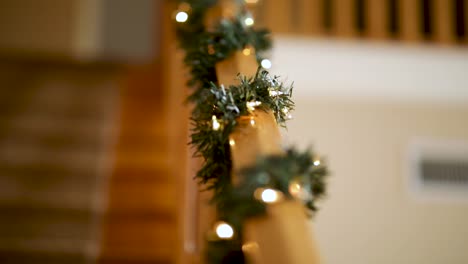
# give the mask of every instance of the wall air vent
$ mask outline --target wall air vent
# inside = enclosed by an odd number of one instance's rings
[[[415,199],[425,201],[468,202],[468,141],[438,140],[419,140],[410,144],[409,155],[409,163],[408,184],[410,192]]]
[[[459,161],[449,162],[445,161],[441,161],[423,160],[420,164],[420,174],[421,180],[424,185],[438,185],[457,186],[466,185],[468,188],[468,162]]]

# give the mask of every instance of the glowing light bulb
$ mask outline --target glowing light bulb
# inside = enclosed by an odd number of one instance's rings
[[[259,106],[260,104],[261,106],[261,102],[259,101],[250,101],[252,102],[248,102],[247,101],[246,106],[248,110],[249,111],[251,112],[255,110],[255,107]]]
[[[255,22],[253,18],[252,17],[248,17],[244,19],[244,24],[249,27],[254,25]]]
[[[252,117],[251,116],[250,122],[251,126],[255,126],[256,123],[254,118]]]
[[[272,65],[271,61],[267,59],[263,59],[261,62],[261,66],[265,69],[269,69],[273,66]]]
[[[244,50],[243,48],[243,53],[245,56],[249,56],[251,53],[251,49],[249,48],[245,48]]]
[[[270,88],[268,89],[269,93],[270,98],[271,97],[275,97],[279,95],[282,95],[283,93],[283,92],[273,89],[275,88]]]
[[[292,183],[291,183],[289,187],[289,191],[291,194],[292,195],[296,197],[297,196],[301,193],[302,189],[301,185],[299,183],[295,182],[294,182]]]
[[[188,14],[184,11],[179,11],[176,15],[175,19],[176,19],[177,22],[181,23],[185,23],[188,19]]]
[[[217,131],[218,130],[219,130],[221,126],[217,119],[215,115],[213,115],[212,118],[212,126],[213,130]]]
[[[222,239],[230,239],[233,237],[234,233],[234,231],[232,227],[228,224],[224,222],[218,222],[220,223],[216,224],[215,231],[217,236]]]
[[[253,252],[252,253],[257,250],[258,250],[259,246],[258,243],[254,242],[246,242],[246,243],[242,245],[242,251],[245,253]]]
[[[274,203],[278,201],[279,199],[279,197],[278,192],[272,189],[264,189],[261,194],[261,200],[266,203]]]
[[[288,189],[290,194],[295,198],[305,203],[311,200],[313,195],[312,194],[310,182],[308,179],[304,178],[299,178],[294,180],[289,184],[289,188]]]
[[[312,163],[316,166],[318,166],[322,163],[321,162],[320,160],[316,160]]]
[[[230,139],[229,141],[229,145],[231,146],[235,146],[235,144],[236,144],[234,139]]]

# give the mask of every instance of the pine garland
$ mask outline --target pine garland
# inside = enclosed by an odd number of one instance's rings
[[[267,208],[265,203],[256,197],[255,193],[259,190],[266,189],[274,189],[284,196],[286,200],[296,199],[290,191],[291,184],[296,184],[305,189],[301,192],[309,193],[312,197],[304,197],[307,199],[301,200],[306,208],[313,212],[317,210],[316,201],[323,197],[325,190],[324,179],[328,173],[325,166],[313,164],[313,155],[310,151],[300,152],[292,148],[287,151],[285,156],[275,156],[259,157],[255,166],[248,168],[244,168],[240,173],[241,179],[239,187],[230,185],[219,198],[217,203],[219,219],[232,225],[235,230],[243,230],[243,224],[245,219],[256,216],[261,216],[267,214]],[[207,258],[210,263],[226,263],[232,261],[232,256],[237,256],[236,261],[231,263],[244,263],[238,260],[244,257],[239,256],[242,252],[242,233],[238,232],[234,239],[226,240],[215,239],[210,241],[207,248]]]
[[[273,113],[279,125],[285,126],[285,122],[290,116],[289,112],[294,109],[294,104],[291,100],[292,88],[280,82],[278,76],[272,76],[260,67],[254,77],[238,75],[239,84],[226,87],[218,84],[215,69],[216,63],[247,47],[254,47],[258,62],[263,59],[263,55],[271,46],[270,34],[268,30],[246,26],[244,22],[249,15],[244,8],[233,19],[222,19],[217,26],[209,31],[205,28],[204,21],[207,10],[216,4],[218,0],[179,0],[179,8],[188,13],[188,19],[182,23],[177,23],[177,34],[181,48],[185,50],[184,62],[191,74],[188,84],[193,90],[188,99],[194,106],[191,118],[192,127],[191,144],[195,149],[195,155],[203,158],[203,167],[196,173],[196,178],[205,189],[213,190],[214,194],[213,201],[216,206],[219,218],[233,227],[235,231],[234,238],[222,239],[216,236],[208,236],[206,259],[208,263],[244,263],[245,259],[242,252],[242,223],[249,217],[266,214],[266,204],[255,196],[255,192],[264,188],[270,188],[282,194],[284,199],[299,199],[290,192],[291,183],[298,183],[311,196],[301,200],[307,208],[313,212],[317,209],[315,202],[325,194],[325,185],[326,167],[313,163],[313,154],[309,151],[301,153],[294,149],[290,149],[283,155],[259,157],[255,166],[245,168],[238,173],[241,178],[240,185],[234,187],[231,182],[232,164],[230,153],[229,136],[238,124],[239,117],[250,116],[253,111],[268,111]],[[241,5],[244,1],[238,1]]]
[[[290,99],[292,91],[292,87],[286,87],[276,79],[279,77],[271,78],[267,71],[259,70],[255,77],[249,78],[243,76],[239,76],[240,84],[236,86],[233,85],[226,89],[222,86],[217,86],[211,82],[211,88],[202,89],[199,93],[192,115],[192,136],[191,144],[195,146],[195,154],[204,158],[204,164],[201,170],[196,175],[201,184],[207,184],[209,189],[213,189],[215,193],[215,200],[219,196],[223,196],[225,189],[231,185],[231,162],[229,150],[229,136],[233,131],[237,123],[237,117],[249,115],[252,107],[258,110],[272,110],[278,123],[283,126],[288,117],[288,112],[293,109],[293,103]],[[220,127],[217,131],[213,129],[213,120],[219,123]],[[274,97],[269,94],[276,94]]]

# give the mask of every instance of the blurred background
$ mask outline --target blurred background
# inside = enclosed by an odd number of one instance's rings
[[[175,5],[168,0],[0,0],[0,263],[107,263],[112,264],[199,263],[204,230],[209,223],[204,217],[205,200],[192,178],[200,161],[192,160],[188,147],[188,108],[183,102],[188,92],[184,84],[186,78],[172,28]],[[329,193],[313,223],[314,237],[318,242],[324,263],[335,264],[353,263],[468,264],[468,0],[245,0],[255,4],[255,25],[269,27],[274,33],[275,46],[271,54],[271,71],[294,85],[295,115],[284,135],[285,141],[304,147],[311,145],[326,157],[332,172],[328,185]]]

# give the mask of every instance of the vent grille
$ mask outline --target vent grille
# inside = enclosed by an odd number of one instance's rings
[[[408,169],[408,186],[411,197],[418,201],[425,202],[431,202],[468,203],[468,140],[444,140],[418,139],[409,144]]]
[[[457,186],[464,185],[468,188],[468,162],[450,162],[430,161],[426,160],[421,162],[420,169],[421,175],[420,175],[422,183],[425,184],[435,185],[439,184],[447,186]]]

